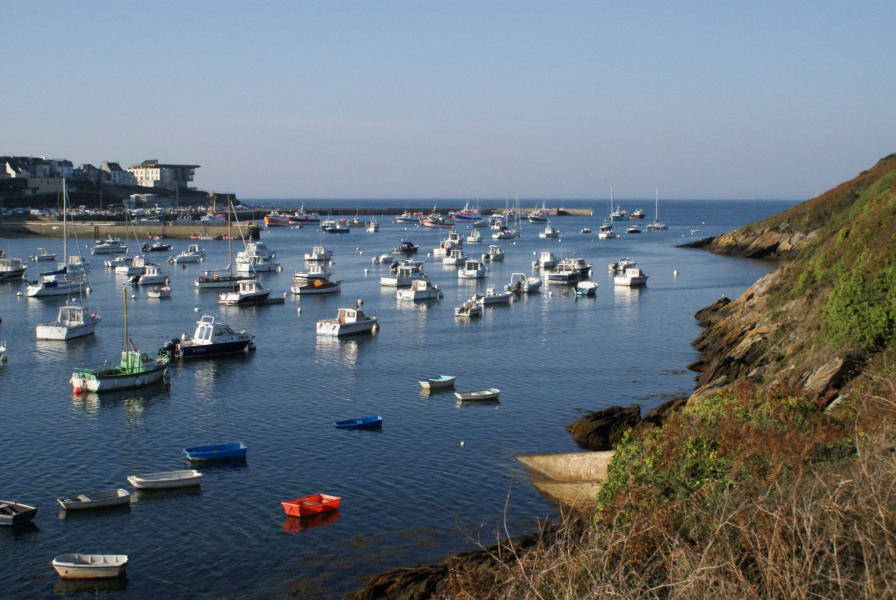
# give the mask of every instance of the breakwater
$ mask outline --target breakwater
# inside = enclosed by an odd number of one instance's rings
[[[103,221],[99,222],[80,222],[68,223],[65,227],[70,237],[82,239],[103,239],[110,237],[124,239],[135,235],[139,240],[157,236],[174,239],[190,239],[199,236],[222,237],[228,234],[228,226],[224,224],[202,224],[197,221],[193,223],[168,222],[162,221],[152,224],[129,224],[124,221]],[[63,237],[63,225],[61,221],[24,221],[20,222],[0,222],[0,237]],[[241,232],[246,238],[260,239],[260,229],[258,224],[241,224]],[[239,230],[232,226],[229,231],[233,235],[239,235]]]

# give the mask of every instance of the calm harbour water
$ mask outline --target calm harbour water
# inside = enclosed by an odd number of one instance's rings
[[[684,368],[698,356],[690,344],[700,333],[692,314],[723,296],[735,297],[772,268],[769,264],[674,247],[695,238],[722,233],[795,205],[790,201],[676,201],[660,203],[660,217],[671,229],[598,241],[596,232],[604,216],[555,218],[561,240],[539,239],[540,224],[523,223],[523,238],[464,246],[467,256],[487,251],[489,243],[501,243],[507,260],[491,264],[485,281],[457,280],[456,268],[427,257],[448,231],[409,227],[380,216],[381,231],[327,236],[342,293],[301,299],[288,293],[293,273],[307,267],[301,256],[321,241],[316,227],[264,230],[261,238],[276,251],[283,271],[260,276],[275,295],[287,295],[284,306],[219,307],[215,290],[197,291],[193,283],[200,270],[228,264],[227,241],[204,241],[207,256],[203,264],[170,265],[172,299],[150,299],[138,288],[128,306],[130,335],[140,348],[154,353],[166,340],[192,330],[201,314],[211,314],[256,335],[257,351],[233,357],[174,363],[169,385],[113,394],[73,396],[69,379],[73,367],[99,364],[116,357],[123,347],[122,276],[117,276],[93,255],[87,304],[104,316],[95,336],[63,343],[35,341],[34,326],[54,319],[62,299],[24,298],[24,283],[0,283],[0,339],[8,341],[8,361],[0,367],[1,497],[38,506],[35,526],[0,531],[3,598],[88,597],[94,587],[61,582],[48,563],[56,555],[69,552],[129,554],[128,580],[100,588],[133,598],[334,597],[361,587],[366,577],[394,567],[442,561],[445,555],[493,543],[497,529],[520,535],[557,511],[533,489],[515,454],[577,451],[565,428],[587,411],[640,402],[644,410],[693,390],[694,374]],[[75,492],[126,487],[128,474],[189,468],[181,450],[190,445],[242,441],[249,447],[245,463],[204,466],[201,490],[137,493],[129,509],[60,516],[55,499]],[[469,322],[454,318],[453,307],[492,284],[502,289],[513,272],[530,273],[534,253],[550,249],[558,258],[572,250],[592,263],[597,296],[578,299],[566,289],[550,286],[509,306],[487,308],[483,318]],[[370,261],[405,239],[419,243],[429,276],[445,292],[441,301],[399,302],[378,280],[389,268]],[[317,338],[314,323],[357,301],[381,323],[376,335],[344,340]],[[457,375],[457,391],[500,387],[500,405],[456,405],[452,392],[423,396],[417,380],[440,374]],[[342,496],[340,511],[323,521],[286,519],[279,501],[319,492]],[[651,275],[645,290],[614,289],[607,265],[628,256]],[[9,256],[27,258],[39,247],[62,253],[61,239],[1,239]],[[373,414],[384,415],[383,432],[337,431],[332,421]],[[589,207],[595,202],[548,202],[548,206]],[[370,208],[370,202],[342,201],[342,206]],[[651,222],[653,201],[625,207],[644,207]],[[190,242],[173,240],[175,255]],[[42,270],[30,262],[29,279]],[[83,254],[94,240],[79,240]],[[578,233],[587,224],[594,234]]]

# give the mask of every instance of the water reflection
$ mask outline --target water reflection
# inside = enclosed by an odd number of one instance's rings
[[[64,596],[85,593],[95,597],[102,593],[106,593],[122,591],[127,588],[129,581],[127,577],[120,577],[111,579],[95,579],[85,580],[61,579],[52,587],[54,595]]]
[[[305,517],[286,516],[282,526],[284,531],[292,533],[297,533],[309,529],[328,525],[340,518],[339,508],[335,510]]]
[[[500,399],[482,400],[462,400],[458,399],[455,403],[455,408],[472,407],[489,407],[498,408],[500,405]]]
[[[328,336],[317,336],[316,341],[316,345],[317,353],[328,362],[340,362],[347,365],[353,365],[357,362],[361,348],[369,344],[375,339],[375,335],[371,334],[362,334],[364,335],[347,338],[340,338]]]
[[[99,393],[92,393],[72,394],[72,405],[75,410],[90,417],[96,417],[101,410],[123,409],[126,425],[130,428],[142,425],[146,411],[152,407],[156,402],[170,399],[168,386],[155,385],[135,390],[125,390]]]
[[[135,490],[131,497],[131,502],[149,502],[174,498],[191,497],[196,497],[201,495],[202,491],[200,485],[196,485],[178,488],[146,489]]]

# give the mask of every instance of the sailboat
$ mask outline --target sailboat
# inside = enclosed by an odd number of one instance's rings
[[[169,360],[167,355],[160,355],[155,358],[150,358],[146,353],[138,351],[129,336],[128,329],[127,294],[128,289],[125,285],[123,289],[124,303],[124,321],[125,349],[121,354],[120,365],[113,367],[89,368],[78,368],[73,371],[70,381],[76,394],[84,392],[101,392],[144,387],[161,381],[167,377],[167,368]]]
[[[195,282],[195,286],[201,289],[226,288],[232,288],[238,285],[242,281],[253,279],[254,276],[249,274],[235,274],[232,269],[233,262],[231,224],[231,219],[232,205],[229,201],[227,218],[228,228],[228,254],[230,262],[225,269],[207,270],[202,271]],[[240,234],[242,239],[242,232],[240,227]]]
[[[296,295],[325,294],[339,292],[341,288],[341,280],[331,280],[332,273],[327,273],[326,266],[333,253],[328,253],[325,246],[325,231],[321,230],[321,247],[314,250],[320,250],[320,255],[324,258],[318,263],[311,264],[308,271],[295,273],[290,291]]]
[[[28,283],[26,287],[26,296],[31,297],[41,297],[77,294],[83,291],[87,286],[87,277],[81,260],[70,261],[67,252],[67,198],[66,181],[63,177],[62,183],[63,205],[63,263],[57,265],[57,270],[40,273],[40,279]]]
[[[646,231],[668,230],[668,226],[658,220],[658,190],[655,190],[655,217],[654,221],[646,226]]]
[[[611,186],[610,206],[611,212],[610,220],[604,223],[600,226],[598,235],[599,239],[614,239],[618,237],[617,233],[613,229],[612,221],[613,205],[613,191]]]

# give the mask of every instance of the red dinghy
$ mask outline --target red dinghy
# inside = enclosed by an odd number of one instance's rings
[[[314,515],[334,510],[338,508],[341,501],[341,497],[322,494],[315,494],[280,503],[288,516],[302,517]]]

